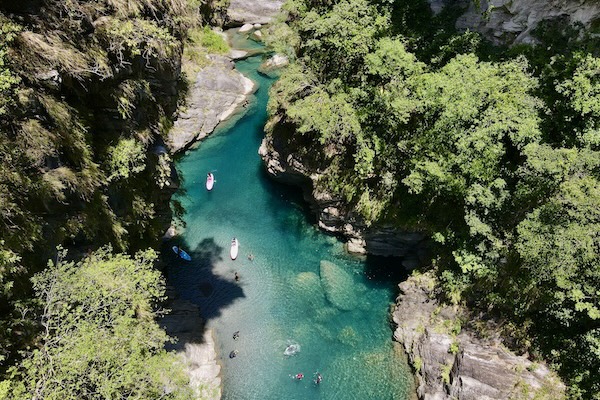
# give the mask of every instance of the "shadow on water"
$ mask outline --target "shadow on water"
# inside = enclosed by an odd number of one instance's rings
[[[273,201],[278,201],[283,204],[286,203],[299,210],[306,221],[311,225],[317,225],[318,222],[316,214],[311,210],[310,205],[305,199],[303,194],[303,190],[300,186],[296,185],[287,184],[276,180],[271,177],[266,170],[263,164],[260,164],[259,168],[260,182],[265,192],[270,194]],[[272,207],[273,211],[277,209],[276,207]],[[321,231],[326,234],[328,232]]]
[[[398,291],[396,285],[404,281],[410,276],[411,272],[402,265],[403,257],[398,257],[367,255],[364,260],[365,266],[365,275],[367,279],[364,284],[370,288],[390,287],[394,286],[394,290],[390,291],[389,301],[394,302],[398,294]]]
[[[378,256],[374,255],[367,255],[365,261],[366,268],[365,269],[365,273],[370,281],[377,282],[401,282],[407,279],[410,274],[402,264],[403,258],[401,257]]]
[[[233,278],[224,277],[215,273],[216,264],[223,261],[224,248],[218,245],[213,238],[205,238],[193,249],[189,249],[187,243],[177,238],[164,244],[162,258],[166,264],[165,273],[168,284],[177,287],[177,297],[189,302],[198,307],[199,314],[205,321],[220,316],[222,309],[231,305],[236,299],[245,297],[243,290]],[[191,261],[185,261],[178,257],[171,248],[176,245],[185,251],[191,256]]]

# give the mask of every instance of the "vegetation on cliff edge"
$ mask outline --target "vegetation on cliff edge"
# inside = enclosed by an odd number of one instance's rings
[[[511,49],[492,48],[475,32],[453,32],[453,19],[461,10],[450,8],[433,17],[426,2],[408,1],[337,0],[333,1],[291,0],[286,3],[287,19],[271,30],[281,35],[273,40],[274,47],[289,54],[295,61],[272,88],[270,104],[270,135],[287,135],[287,148],[319,171],[318,185],[345,202],[366,225],[389,225],[428,232],[437,246],[436,266],[446,300],[464,303],[517,329],[520,349],[550,360],[570,385],[570,395],[575,398],[600,398],[600,387],[596,376],[600,366],[600,198],[598,130],[600,81],[597,39],[548,23],[538,29],[541,46],[517,46]]]
[[[204,32],[200,46],[215,47],[224,43],[202,28],[202,14],[211,14],[208,5],[196,0],[37,0],[7,1],[0,4],[0,398],[20,398],[26,393],[33,398],[159,398],[189,398],[185,391],[180,393],[181,367],[161,349],[168,338],[153,320],[164,292],[159,274],[150,270],[155,257],[150,251],[131,258],[124,255],[111,256],[108,248],[89,254],[103,245],[131,253],[156,244],[172,218],[169,200],[177,185],[164,139],[181,96],[181,56],[190,31]],[[48,258],[55,259],[57,244],[71,249],[71,259],[87,258],[79,263],[62,260],[45,270]],[[85,305],[95,297],[104,297],[103,304]]]

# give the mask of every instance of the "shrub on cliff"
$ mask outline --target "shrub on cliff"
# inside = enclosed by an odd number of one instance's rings
[[[181,52],[188,28],[201,24],[198,2],[183,0],[104,0],[90,1],[68,0],[43,0],[32,2],[3,2],[0,6],[0,332],[0,374],[19,358],[17,350],[35,342],[38,333],[35,322],[27,312],[31,294],[30,275],[42,269],[58,243],[73,246],[111,244],[119,250],[134,250],[157,243],[172,215],[168,203],[173,188],[171,163],[168,155],[152,150],[160,147],[164,130],[177,107]]]
[[[156,306],[164,297],[165,288],[160,273],[154,269],[153,263],[157,256],[152,250],[137,253],[134,257],[121,254],[111,254],[111,248],[102,248],[77,263],[64,261],[65,252],[59,251],[58,262],[34,277],[33,281],[43,331],[39,346],[31,350],[20,364],[10,370],[11,380],[1,383],[0,398],[13,399],[30,397],[36,399],[147,398],[186,399],[193,398],[178,358],[164,350],[164,344],[170,339],[154,320],[162,311]]]

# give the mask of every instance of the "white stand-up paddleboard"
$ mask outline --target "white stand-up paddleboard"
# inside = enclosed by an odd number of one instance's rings
[[[237,239],[235,238],[233,238],[231,243],[230,254],[231,259],[234,260],[237,258],[238,254],[239,247],[239,243]]]
[[[207,175],[206,184],[206,189],[209,191],[213,189],[214,183],[215,182],[213,174],[209,172]]]

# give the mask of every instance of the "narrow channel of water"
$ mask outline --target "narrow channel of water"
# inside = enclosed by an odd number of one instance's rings
[[[185,154],[177,164],[183,179],[183,192],[175,197],[185,208],[185,228],[179,243],[192,255],[192,262],[177,260],[171,255],[168,271],[169,281],[182,297],[197,304],[213,330],[222,362],[223,398],[251,400],[336,399],[410,399],[412,379],[408,368],[393,341],[388,314],[395,295],[398,277],[391,279],[385,276],[385,260],[365,262],[346,254],[340,241],[321,232],[310,222],[300,198],[294,190],[271,182],[264,172],[257,151],[263,135],[269,87],[274,81],[255,72],[261,61],[259,56],[236,63],[238,69],[260,85],[250,105],[248,113],[236,123],[219,131]],[[240,255],[235,261],[229,258],[231,237],[237,237],[240,243]],[[208,171],[215,175],[216,183],[211,193],[205,189],[205,178]],[[300,346],[295,355],[283,354],[291,343]],[[313,380],[317,371],[324,378],[318,386]],[[292,378],[299,373],[304,375],[302,381]],[[232,350],[237,350],[236,358],[228,358]],[[231,335],[239,330],[239,338],[235,341]],[[235,281],[234,272],[239,273],[240,281]]]

